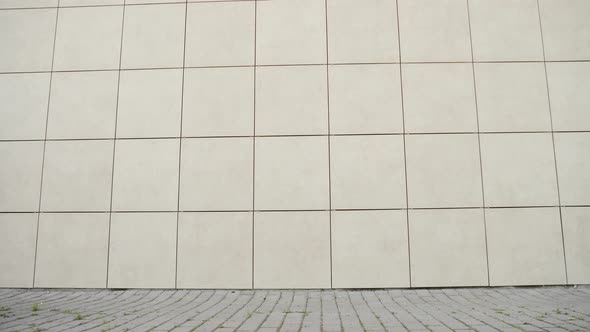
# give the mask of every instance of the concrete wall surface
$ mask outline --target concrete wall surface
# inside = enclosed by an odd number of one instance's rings
[[[145,0],[0,0],[0,287],[137,288],[359,288],[590,284],[590,0],[264,0],[205,1]]]

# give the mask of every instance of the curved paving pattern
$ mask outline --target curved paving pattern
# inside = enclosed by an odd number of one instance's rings
[[[524,288],[473,288],[451,289],[385,290],[370,291],[366,290],[260,290],[256,291],[202,290],[37,290],[9,289],[0,290],[0,331],[254,331],[524,331],[590,331],[590,286],[576,287]]]

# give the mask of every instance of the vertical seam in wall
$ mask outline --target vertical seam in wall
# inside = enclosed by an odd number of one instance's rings
[[[469,29],[470,44],[471,60],[474,94],[475,106],[476,120],[477,136],[479,157],[480,175],[481,186],[482,196],[482,207],[484,231],[485,244],[486,258],[487,280],[489,286],[491,285],[490,280],[489,255],[488,248],[487,223],[486,215],[485,194],[483,177],[484,177],[483,171],[483,167],[481,143],[480,131],[479,116],[478,102],[477,97],[477,89],[475,69],[473,45],[469,0],[466,0],[467,8],[467,13]]]
[[[328,181],[329,225],[329,243],[330,265],[330,288],[333,288],[333,270],[332,237],[332,199],[331,176],[331,146],[330,101],[329,72],[329,51],[328,18],[328,0],[324,0],[325,10],[325,36],[326,58],[326,87],[327,109],[327,128],[328,166]]]
[[[409,211],[408,186],[407,165],[406,140],[405,114],[404,99],[402,64],[401,37],[399,7],[399,0],[396,0],[395,4],[396,6],[396,12],[398,44],[399,68],[400,90],[402,120],[403,157],[404,161],[405,194],[406,225],[407,237],[408,260],[408,264],[409,286],[412,287],[411,255],[410,238]]]
[[[555,134],[554,130],[552,112],[548,74],[544,40],[542,24],[541,13],[540,5],[539,0],[537,0],[537,9],[541,39],[543,55],[543,63],[544,67],[545,75],[547,98],[549,114],[551,129],[551,133],[553,152],[555,175],[557,190],[560,224],[563,254],[566,283],[567,285],[569,283],[568,279],[567,262],[565,248],[565,243],[563,227],[563,221],[562,212],[560,191],[559,178],[557,167],[556,147],[555,142]]]
[[[183,140],[183,123],[184,101],[185,82],[186,54],[186,40],[187,32],[188,10],[188,1],[185,1],[185,7],[183,49],[182,71],[181,86],[181,96],[180,119],[179,138],[178,171],[177,204],[176,232],[175,253],[175,280],[174,282],[175,288],[178,288],[178,256],[179,234],[180,203],[181,177],[182,144]]]
[[[111,172],[111,184],[110,201],[109,214],[108,237],[107,249],[106,276],[105,287],[108,288],[109,275],[110,257],[111,232],[112,224],[113,199],[114,177],[116,151],[117,135],[118,112],[119,104],[120,87],[121,69],[123,48],[124,28],[126,5],[124,0],[122,12],[121,32],[120,47],[119,62],[118,67],[117,90],[115,113],[115,119],[113,137],[114,137],[113,142],[112,167]]]
[[[45,159],[47,140],[48,124],[49,120],[49,114],[51,99],[51,94],[53,74],[54,70],[54,63],[56,44],[56,40],[58,28],[59,10],[59,0],[58,1],[56,12],[53,46],[52,48],[51,67],[49,81],[46,118],[45,130],[44,134],[42,160],[41,169],[40,186],[37,219],[36,231],[35,240],[35,249],[33,265],[33,270],[32,287],[35,288],[36,270],[37,257],[38,249],[39,227],[40,222],[41,208],[43,185],[44,175]]]
[[[251,288],[254,289],[254,271],[255,267],[254,263],[255,255],[255,233],[254,235],[255,227],[255,174],[256,140],[256,84],[257,62],[257,10],[258,12],[257,5],[258,0],[254,0],[254,47],[253,54],[254,58],[253,75],[253,111],[252,154],[252,209],[251,216],[252,220],[251,231],[252,231],[251,238],[251,261],[252,265],[251,270]]]

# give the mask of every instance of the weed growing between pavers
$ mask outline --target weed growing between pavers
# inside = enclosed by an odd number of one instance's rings
[[[40,332],[44,330],[42,329],[37,326],[35,325],[37,324],[29,324],[30,328],[31,326],[32,332]]]
[[[38,303],[34,303],[31,307],[31,310],[34,312],[38,311],[40,309],[40,305]]]
[[[0,306],[0,318],[7,318],[9,317],[10,307]]]

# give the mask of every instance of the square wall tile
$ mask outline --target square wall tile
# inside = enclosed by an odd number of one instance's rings
[[[327,59],[326,48],[326,25],[325,2],[314,0],[300,0],[296,1],[286,0],[275,0],[271,1],[261,1],[257,3],[256,26],[256,58],[257,64],[305,64],[326,63]]]
[[[461,61],[471,61],[471,50],[469,28],[468,10],[466,0],[398,0],[401,53],[401,59],[405,62],[438,62]]]
[[[64,8],[60,9],[57,30],[54,65],[54,70],[77,70],[100,69],[118,69],[119,67],[122,28],[123,24],[123,6],[107,6],[105,7],[94,7]]]
[[[0,9],[11,8],[28,8],[49,7],[57,7],[58,3],[58,0],[0,0]]]
[[[405,126],[406,132],[413,133],[477,132],[477,116],[472,64],[451,64],[402,64]]]
[[[404,155],[403,138],[399,136],[372,135],[370,136],[339,136],[331,137],[331,189],[332,207],[336,209],[404,208],[406,204]]]
[[[235,68],[211,68],[185,69],[184,76],[184,96],[182,130],[183,136],[253,136],[254,112],[254,68]]]
[[[66,288],[104,288],[107,280],[107,257],[109,237],[109,213],[89,214],[63,214],[45,213],[40,216],[35,283],[35,287],[47,288],[51,287]]]
[[[481,136],[481,147],[484,195],[485,199],[485,206],[552,206],[558,204],[557,183],[551,134],[489,134]]]
[[[399,72],[399,65],[386,64],[382,65],[369,64],[371,65],[335,65],[329,66],[330,128],[332,134],[390,133],[403,133],[400,77]]]
[[[0,287],[19,287],[17,288],[33,287],[33,273],[34,267],[37,224],[38,215],[35,213],[19,214],[7,213],[0,213],[0,272]]]
[[[50,8],[48,9],[14,10],[4,10],[0,12],[0,44],[4,50],[11,50],[0,53],[0,72],[45,71],[51,70],[56,21],[57,8]]]
[[[328,107],[326,66],[287,66],[273,67],[259,67],[256,71],[256,135],[298,134],[326,134],[328,130]]]
[[[329,211],[319,212],[255,212],[254,223],[254,288],[278,288],[282,289],[297,288],[330,288],[330,230]]]
[[[543,61],[543,49],[537,4],[537,0],[524,0],[520,1],[506,0],[489,1],[485,0],[469,0],[469,6],[474,58],[475,61]]]
[[[252,287],[252,212],[237,212],[233,213],[219,212],[210,213],[181,213],[179,217],[178,260],[178,288],[222,288],[243,289]]]
[[[196,138],[192,139],[184,139],[182,144],[180,199],[180,209],[185,211],[222,210],[251,210],[253,202],[253,138]]]
[[[412,287],[445,287],[468,286],[488,286],[488,280],[485,230],[483,209],[446,209],[442,210],[409,210],[409,233],[412,279]]]
[[[483,203],[481,181],[481,171],[478,138],[476,134],[455,134],[453,135],[411,135],[406,137],[406,155],[409,207],[418,208],[457,207],[480,207]]]
[[[568,277],[568,284],[590,284],[590,243],[588,240],[590,237],[590,207],[563,207],[561,210],[563,221],[564,240]]]
[[[537,208],[515,209],[486,209],[489,266],[490,272],[490,286],[516,285],[540,285],[565,284],[566,280],[563,247],[559,212],[558,208]]]
[[[547,62],[547,73],[553,125],[554,130],[559,131],[590,131],[590,97],[589,90],[590,92],[590,63],[586,62],[575,62],[567,63]]]
[[[179,67],[183,66],[185,30],[185,10],[186,4],[166,4],[164,5],[134,6],[126,7],[125,12],[122,56],[121,63],[122,68],[152,68]]]
[[[156,140],[119,140],[116,144],[115,153],[112,210],[117,211],[169,211],[177,209],[179,158],[179,139],[160,139]]]
[[[332,216],[333,288],[374,288],[397,287],[409,287],[409,263],[406,212],[402,210],[396,211],[334,211]]]
[[[113,146],[113,141],[107,140],[94,141],[90,140],[83,140],[79,141],[50,141],[46,143],[41,207],[41,211],[109,211],[111,194]]]
[[[0,211],[13,212],[34,212],[38,211],[43,156],[43,142],[37,141],[30,142],[0,142],[0,177]]]
[[[359,2],[354,0],[327,0],[329,63],[352,63],[399,62],[396,0],[372,0]]]
[[[117,105],[118,71],[97,71],[95,72],[68,72],[52,73],[51,95],[47,133],[47,137],[52,139],[81,138],[113,138],[115,133],[115,121]]]
[[[556,133],[554,138],[555,140],[555,147],[561,204],[566,205],[590,205],[590,132],[583,133]]]
[[[0,140],[35,139],[43,139],[45,136],[45,131],[47,108],[49,93],[49,89],[50,73],[34,73],[32,74],[0,74]]]
[[[186,66],[192,66],[254,65],[255,31],[255,4],[251,1],[238,2],[204,3],[188,3],[186,49]]]
[[[329,190],[328,139],[324,137],[268,137],[268,138],[255,138],[255,209],[259,210],[324,209],[329,208]]]
[[[112,288],[175,288],[176,257],[177,213],[113,213],[111,223],[110,248],[109,258],[108,281],[107,287]]]
[[[539,0],[542,27],[545,46],[546,58],[548,61],[557,60],[590,60],[590,31],[590,2],[583,0]]]
[[[551,131],[551,125],[548,94],[543,63],[477,63],[475,67],[480,130],[485,132],[528,131]]]
[[[179,137],[181,122],[182,78],[182,69],[169,69],[167,70],[144,70],[122,71],[120,80],[119,95],[119,106],[117,116],[117,137]]]

